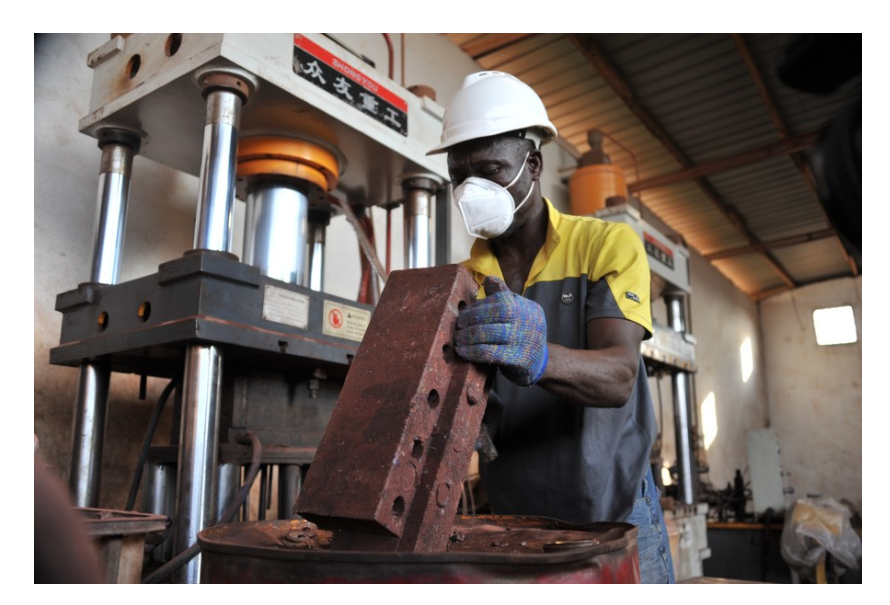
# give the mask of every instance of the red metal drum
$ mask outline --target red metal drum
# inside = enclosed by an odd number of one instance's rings
[[[428,553],[395,553],[337,551],[337,535],[304,520],[257,521],[222,525],[204,530],[197,536],[202,550],[201,583],[532,583],[639,583],[640,577],[636,527],[623,523],[570,524],[546,518],[534,517],[480,515],[457,517],[446,552]]]

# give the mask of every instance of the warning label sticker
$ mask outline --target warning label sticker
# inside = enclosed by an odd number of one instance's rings
[[[303,329],[308,328],[309,306],[309,296],[266,284],[263,306],[263,319]]]
[[[361,342],[370,321],[371,313],[366,310],[325,300],[324,307],[323,334]]]

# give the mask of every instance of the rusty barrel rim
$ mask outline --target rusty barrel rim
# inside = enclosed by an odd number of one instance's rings
[[[218,554],[282,561],[340,563],[397,563],[401,565],[481,564],[488,565],[506,564],[511,565],[556,565],[581,561],[634,547],[638,532],[635,526],[625,523],[600,522],[581,524],[573,524],[543,517],[484,515],[459,516],[454,528],[467,521],[544,529],[586,531],[592,534],[591,544],[562,544],[538,553],[509,553],[477,552],[464,550],[429,553],[342,551],[322,549],[293,549],[277,545],[273,535],[284,537],[306,523],[303,519],[255,521],[225,524],[203,530],[197,535],[202,551],[212,556]]]

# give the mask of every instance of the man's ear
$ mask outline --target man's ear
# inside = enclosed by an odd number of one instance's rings
[[[527,162],[529,167],[529,171],[533,181],[540,180],[543,170],[543,157],[540,150],[535,150],[530,152]]]

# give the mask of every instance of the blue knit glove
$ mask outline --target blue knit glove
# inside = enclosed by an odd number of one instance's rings
[[[455,338],[455,350],[460,357],[473,362],[498,366],[505,377],[522,387],[535,384],[544,372],[548,359],[546,319],[542,308],[536,303],[512,292],[501,278],[487,276],[483,284],[487,297],[473,303],[460,312]]]

